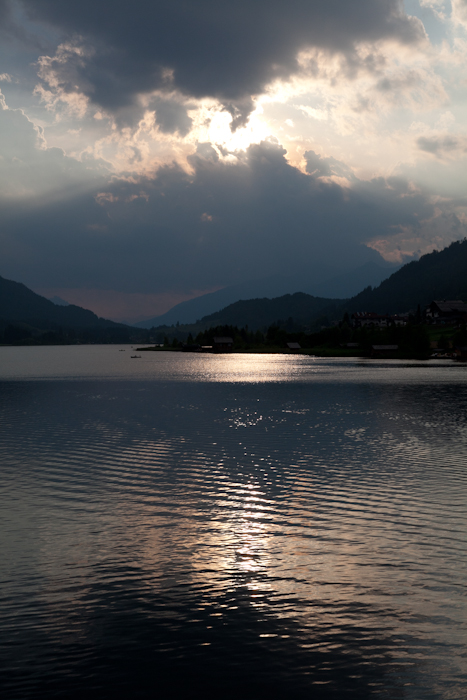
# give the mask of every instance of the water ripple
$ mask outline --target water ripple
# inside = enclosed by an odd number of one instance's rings
[[[1,384],[0,419],[2,570],[0,599],[2,687],[7,698],[90,697],[219,697],[324,698],[460,698],[467,694],[465,657],[467,556],[466,516],[467,454],[466,393],[441,377],[435,382],[374,382],[364,373],[361,382],[324,381],[317,392],[307,381],[243,382],[190,381],[8,382]]]

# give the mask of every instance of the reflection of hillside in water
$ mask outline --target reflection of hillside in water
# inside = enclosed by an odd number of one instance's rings
[[[32,697],[54,668],[53,689],[59,691],[72,673],[78,693],[129,693],[129,683],[190,692],[193,684],[204,689],[203,697],[242,695],[248,698],[267,688],[271,697],[302,697],[311,684],[315,697],[371,697],[378,691],[409,696],[406,682],[442,698],[438,678],[448,678],[458,690],[465,670],[459,651],[466,623],[460,595],[465,582],[465,506],[461,495],[465,474],[465,400],[457,385],[404,383],[25,383],[4,385],[2,450],[8,499],[2,504],[11,546],[5,563],[11,572],[4,602],[0,606],[6,634],[3,644],[10,659],[11,697]],[[5,646],[16,628],[17,647]],[[16,665],[18,648],[22,650],[21,673]]]

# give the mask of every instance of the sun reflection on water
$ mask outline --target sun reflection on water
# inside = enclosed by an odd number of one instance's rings
[[[313,358],[306,356],[292,356],[285,354],[261,354],[233,353],[228,355],[216,356],[210,356],[204,359],[202,370],[206,378],[212,381],[258,383],[284,381],[293,381],[301,376],[305,367],[310,371],[310,360],[313,365]]]
[[[319,648],[320,660],[331,659],[330,678],[337,678],[353,653],[356,673],[400,664],[402,679],[429,686],[428,662],[457,694],[466,677],[461,638],[465,633],[465,551],[466,399],[456,366],[455,383],[444,372],[439,383],[427,387],[424,369],[415,368],[394,383],[395,371],[408,372],[403,366],[385,365],[378,385],[368,381],[368,369],[344,363],[335,369],[339,381],[291,383],[290,378],[311,367],[310,357],[240,355],[185,358],[173,355],[174,372],[195,368],[205,382],[114,383],[31,382],[3,388],[12,397],[0,416],[8,428],[2,434],[3,476],[7,495],[2,504],[13,545],[5,554],[5,571],[13,571],[2,611],[12,640],[18,625],[43,627],[55,651],[78,643],[106,651],[106,635],[121,630],[121,658],[127,654],[129,636],[136,649],[155,648],[176,658],[193,658],[201,646],[223,649],[228,663],[239,649],[239,667],[261,651],[258,638],[296,671],[306,667],[316,681],[325,664],[299,654]],[[152,368],[164,358],[152,354],[146,362]],[[290,644],[275,647],[276,639],[290,639]],[[100,635],[102,619],[110,624]],[[359,370],[363,379],[352,385]]]

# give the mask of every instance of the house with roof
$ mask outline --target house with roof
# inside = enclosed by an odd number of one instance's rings
[[[443,325],[443,324],[454,325],[467,322],[467,304],[461,300],[433,300],[428,306],[425,311],[426,317],[431,323]]]
[[[233,339],[230,337],[213,337],[213,352],[231,352],[233,349]]]

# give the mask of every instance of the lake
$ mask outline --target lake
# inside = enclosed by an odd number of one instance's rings
[[[313,358],[300,355],[205,355],[162,352],[137,353],[128,346],[69,346],[61,347],[0,347],[0,521],[1,525],[0,650],[0,690],[3,699],[62,698],[256,699],[261,698],[458,700],[467,696],[467,512],[467,367],[450,361],[411,362]]]

